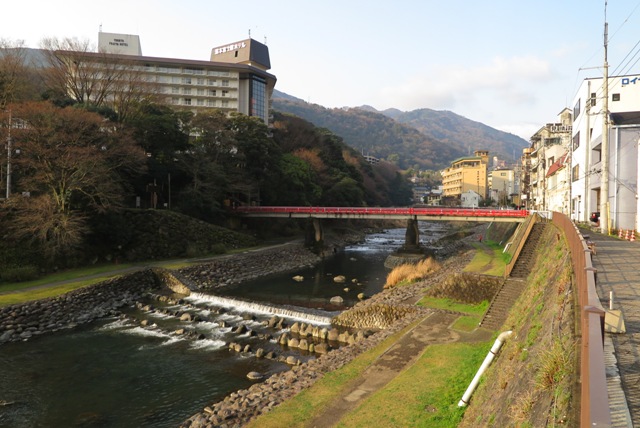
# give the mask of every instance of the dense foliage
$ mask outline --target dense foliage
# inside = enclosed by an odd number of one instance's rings
[[[39,70],[28,69],[29,81],[20,81],[21,73],[8,73],[7,55],[0,55],[0,140],[12,142],[10,163],[5,150],[0,155],[0,165],[11,164],[11,197],[0,205],[0,224],[4,244],[0,250],[0,267],[37,266],[42,269],[79,265],[108,254],[138,254],[133,250],[124,251],[140,228],[131,228],[131,215],[123,215],[125,209],[164,209],[211,223],[224,224],[234,206],[242,204],[358,206],[385,205],[405,205],[411,202],[410,187],[395,165],[384,162],[372,166],[337,135],[294,116],[275,113],[271,128],[255,117],[212,109],[196,114],[154,102],[153,98],[129,97],[125,107],[122,98],[94,97],[99,88],[65,97],[60,84],[61,63]],[[191,247],[189,253],[213,251],[208,242]],[[43,75],[35,88],[30,83],[35,72]],[[7,170],[0,173],[3,189],[7,186]],[[18,63],[20,50],[15,53],[10,59]],[[78,88],[88,88],[76,81]]]

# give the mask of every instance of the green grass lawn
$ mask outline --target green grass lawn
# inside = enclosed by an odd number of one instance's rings
[[[457,404],[471,381],[490,347],[490,343],[455,343],[443,345],[432,345],[427,348],[418,361],[362,403],[353,411],[344,417],[337,426],[342,427],[410,427],[447,428],[456,427],[462,419],[465,408],[459,408]]]
[[[476,248],[476,251],[474,257],[470,263],[463,269],[464,272],[477,273],[494,276],[503,276],[508,262],[508,256],[503,251],[502,247],[495,243],[490,242],[486,243],[476,243],[471,244]]]
[[[475,343],[471,344],[455,343],[456,344],[430,345],[416,363],[366,400],[341,420],[337,427],[455,427],[461,419],[465,410],[456,406],[476,372],[491,343]],[[401,336],[401,332],[337,370],[327,374],[313,386],[277,407],[273,411],[261,416],[246,426],[255,428],[304,427],[312,420],[323,413],[324,409],[346,389],[351,381],[362,375],[372,362],[381,355]]]

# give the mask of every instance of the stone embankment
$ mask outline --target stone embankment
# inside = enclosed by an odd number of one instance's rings
[[[42,334],[75,327],[80,324],[87,323],[108,316],[119,315],[119,308],[131,304],[142,297],[149,290],[159,286],[155,278],[148,269],[129,275],[70,292],[61,296],[0,308],[0,344],[7,342],[25,340]]]

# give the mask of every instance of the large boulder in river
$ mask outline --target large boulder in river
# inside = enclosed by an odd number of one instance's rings
[[[341,296],[335,296],[330,299],[330,303],[335,304],[341,304],[345,301],[344,300]]]
[[[260,380],[264,377],[263,376],[261,373],[254,371],[247,373],[247,378],[251,380]]]
[[[339,283],[343,283],[347,280],[346,279],[344,275],[339,275],[333,278],[334,282]]]

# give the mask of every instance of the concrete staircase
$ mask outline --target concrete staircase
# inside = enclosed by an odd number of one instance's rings
[[[509,312],[517,299],[526,285],[526,278],[529,274],[533,266],[534,262],[535,251],[541,236],[547,225],[543,223],[536,223],[533,227],[519,256],[515,264],[510,277],[506,279],[499,291],[496,294],[484,316],[480,323],[480,327],[495,330],[500,328],[506,319]]]
[[[505,280],[502,286],[492,301],[481,322],[480,323],[480,327],[495,330],[500,328],[506,319],[509,312],[514,303],[520,295],[527,282],[521,279],[514,279],[510,278]]]
[[[511,278],[519,278],[526,279],[533,267],[535,252],[543,232],[548,225],[545,223],[536,223],[533,227],[519,256],[510,275]]]

